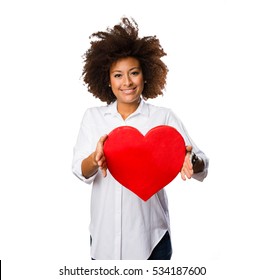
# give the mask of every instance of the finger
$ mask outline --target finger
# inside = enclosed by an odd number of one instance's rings
[[[105,162],[102,167],[100,167],[103,177],[106,177],[107,175],[107,167]]]
[[[107,171],[106,173],[107,167],[107,163],[105,158],[103,155],[102,159],[98,162],[98,165],[101,170],[104,177],[107,175]]]
[[[104,156],[102,154],[102,156],[98,161],[99,168],[100,166],[102,169],[105,164],[106,166],[106,161]]]
[[[187,166],[184,166],[181,171],[181,177],[185,182],[186,178],[191,179],[191,178],[193,174],[193,169],[191,168],[192,169],[185,167]]]
[[[185,171],[186,178],[187,177],[188,179],[192,179],[191,178],[193,174],[192,170],[188,169]]]
[[[103,161],[100,167],[102,169],[107,169],[107,165],[105,160],[104,163]]]
[[[190,173],[186,172],[182,172],[181,174],[181,178],[185,181],[187,180],[185,179],[191,179],[192,177]]]
[[[181,172],[181,176],[182,180],[186,181],[185,173],[182,171]]]
[[[186,168],[192,170],[193,169],[193,165],[192,165],[190,157],[186,160]]]
[[[104,168],[100,170],[102,170],[102,174],[104,178],[105,177],[107,176],[107,170],[108,169]]]
[[[102,144],[103,144],[107,138],[109,136],[107,134],[103,135],[101,138],[100,136],[99,143]]]
[[[98,165],[100,166],[100,164],[99,164],[102,160],[103,156],[104,156],[102,152],[98,152],[95,157],[96,160]]]
[[[192,151],[192,146],[191,145],[187,145],[186,148],[186,153],[191,153]]]
[[[104,160],[105,160],[105,158],[103,150],[103,146],[101,147],[97,147],[97,152],[95,158],[97,162]]]
[[[108,135],[106,134],[102,136],[99,140],[97,144],[96,150],[96,154],[95,158],[97,162],[100,161],[102,156],[104,156],[103,147],[105,141],[108,137]]]

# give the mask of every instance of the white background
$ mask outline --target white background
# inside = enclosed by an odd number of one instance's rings
[[[81,79],[82,65],[82,55],[89,46],[89,35],[119,22],[123,15],[135,17],[140,29],[140,36],[157,35],[168,56],[164,59],[170,70],[164,96],[149,102],[171,108],[182,120],[191,136],[210,159],[209,175],[202,184],[193,180],[184,183],[178,177],[166,188],[169,198],[174,254],[169,266],[207,266],[208,275],[200,279],[263,279],[264,247],[263,215],[264,211],[263,200],[263,102],[260,98],[264,91],[263,81],[264,73],[264,22],[262,1],[193,1],[114,1],[63,0],[29,1],[7,0],[0,3],[0,122],[1,126],[0,165],[0,255],[3,279],[65,279],[57,273],[60,267],[95,266],[90,262],[89,249],[89,213],[90,187],[77,179],[71,172],[72,149],[75,143],[81,119],[86,108],[102,104],[88,93]]]

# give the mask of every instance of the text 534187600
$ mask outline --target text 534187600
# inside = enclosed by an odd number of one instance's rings
[[[205,275],[206,273],[206,268],[204,267],[153,267],[152,271],[152,275],[179,275],[177,276],[184,275]]]

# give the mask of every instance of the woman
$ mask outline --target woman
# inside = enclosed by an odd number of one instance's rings
[[[149,98],[154,98],[162,94],[166,81],[168,69],[161,59],[166,54],[160,45],[159,40],[154,36],[139,38],[138,33],[138,27],[136,22],[123,17],[121,23],[105,31],[92,34],[93,40],[90,47],[84,56],[83,78],[88,87],[88,91],[108,105],[104,106],[88,108],[83,118],[76,145],[74,149],[73,166],[73,173],[86,183],[93,183],[91,199],[91,221],[90,225],[91,239],[91,259],[170,259],[172,254],[168,205],[165,190],[161,190],[145,202],[129,190],[120,185],[107,170],[107,165],[103,150],[104,143],[107,138],[107,134],[117,127],[127,125],[137,128],[142,134],[146,134],[151,128],[160,125],[167,125],[175,127],[182,135],[186,144],[186,155],[181,171],[181,176],[183,180],[194,178],[201,181],[207,176],[208,160],[191,139],[179,118],[169,109],[151,105],[145,102]]]

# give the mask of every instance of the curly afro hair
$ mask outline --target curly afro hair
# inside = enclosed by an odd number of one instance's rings
[[[97,38],[91,42],[91,46],[90,47],[83,56],[84,64],[82,75],[89,92],[102,101],[109,104],[116,100],[116,98],[109,86],[110,78],[109,70],[112,63],[121,58],[128,57],[133,57],[139,60],[144,79],[147,82],[142,93],[142,97],[146,100],[149,98],[154,98],[161,94],[166,84],[166,79],[168,71],[167,67],[161,59],[166,54],[160,44],[159,40],[154,36],[149,36],[141,38],[138,37],[138,26],[134,19],[129,20],[129,19],[125,17],[121,19],[120,24],[114,26],[112,29],[108,27],[105,32],[103,31],[94,33],[88,38]]]

